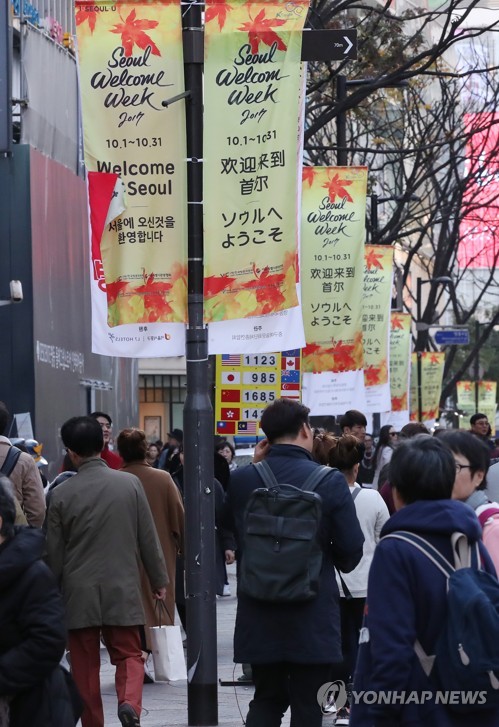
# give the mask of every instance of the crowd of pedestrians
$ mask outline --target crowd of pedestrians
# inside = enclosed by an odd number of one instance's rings
[[[214,499],[217,541],[215,575],[217,596],[230,595],[225,565],[237,559],[239,582],[234,640],[234,662],[244,664],[256,689],[245,722],[248,727],[280,727],[284,712],[291,709],[291,727],[320,727],[324,713],[336,713],[336,724],[371,727],[409,724],[450,725],[499,725],[499,708],[492,703],[464,716],[436,698],[439,686],[431,666],[447,613],[447,579],[443,568],[432,571],[425,546],[452,564],[454,533],[461,533],[471,547],[478,546],[476,565],[496,583],[499,552],[499,462],[486,417],[478,412],[471,418],[469,431],[429,431],[420,423],[382,427],[377,440],[368,432],[365,414],[351,409],[339,419],[339,434],[311,427],[308,409],[295,400],[283,399],[270,404],[263,412],[260,426],[265,436],[256,446],[253,464],[237,467],[233,442],[220,438],[214,442]],[[140,725],[143,683],[154,680],[148,627],[158,625],[158,602],[165,604],[163,622],[173,624],[177,610],[187,635],[183,566],[184,520],[183,431],[174,428],[165,442],[148,442],[142,429],[126,428],[113,437],[111,416],[99,411],[67,420],[60,429],[66,454],[58,477],[44,488],[35,459],[41,448],[20,453],[6,436],[0,437],[0,727],[71,727],[81,718],[83,727],[103,727],[104,719],[99,678],[101,646],[104,642],[114,667],[119,721],[127,727]],[[263,582],[277,595],[272,579],[286,580],[287,569],[302,567],[316,574],[307,597],[296,596],[296,583],[282,585],[287,597],[252,592],[245,579],[245,560],[253,561],[260,542],[273,538],[272,557],[260,559]],[[295,509],[289,522],[287,498],[316,509],[317,529]],[[252,516],[256,493],[269,486],[268,515]],[[428,694],[424,702],[388,699],[391,693]],[[0,401],[0,435],[8,431],[9,413]],[[59,665],[65,650],[71,665],[71,675]],[[273,555],[282,552],[281,566],[270,572]],[[367,702],[355,696],[367,693],[386,696]],[[262,478],[263,464],[275,485]],[[428,543],[418,550],[411,537]],[[310,541],[308,556],[301,542]],[[278,499],[284,509],[276,516]]]

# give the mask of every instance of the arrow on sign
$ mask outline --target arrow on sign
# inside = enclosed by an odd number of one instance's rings
[[[347,45],[343,53],[344,53],[344,55],[348,54],[348,53],[352,47],[353,49],[353,44],[348,36],[343,36],[344,40],[346,41]]]

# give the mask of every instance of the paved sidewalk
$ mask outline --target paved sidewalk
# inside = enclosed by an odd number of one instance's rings
[[[187,682],[144,684],[141,724],[144,727],[187,727]],[[242,673],[241,665],[235,665],[232,660],[233,656],[232,642],[236,608],[236,590],[235,567],[231,566],[228,570],[232,596],[217,599],[218,663],[218,678],[224,680],[236,680]],[[253,695],[253,688],[248,686],[224,687],[218,685],[218,707],[219,717],[218,724],[223,727],[242,727],[249,703]],[[117,702],[114,687],[114,667],[110,664],[107,652],[103,647],[101,651],[101,685],[105,714],[105,727],[121,727],[117,716]],[[282,727],[289,727],[289,711],[283,719]],[[324,721],[324,727],[335,724],[331,717],[326,717]]]

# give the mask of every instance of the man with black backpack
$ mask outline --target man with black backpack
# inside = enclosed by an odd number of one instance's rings
[[[364,539],[345,477],[336,470],[320,466],[311,457],[313,434],[308,419],[309,409],[294,400],[280,399],[268,406],[262,414],[261,425],[269,444],[264,461],[234,470],[227,495],[227,506],[232,515],[238,546],[238,602],[234,642],[234,662],[251,664],[255,690],[246,721],[247,727],[278,727],[287,708],[291,706],[291,727],[321,727],[322,714],[317,695],[321,686],[329,681],[332,664],[341,661],[339,597],[334,574],[334,566],[343,572],[352,571],[361,559]]]
[[[25,515],[29,525],[36,527],[42,527],[45,516],[45,499],[42,481],[37,467],[33,458],[25,452],[21,452],[18,448],[13,446],[7,436],[0,436],[0,473],[9,477],[13,485],[15,495]],[[0,401],[0,431],[2,435],[6,432],[10,417],[9,411],[4,403]]]

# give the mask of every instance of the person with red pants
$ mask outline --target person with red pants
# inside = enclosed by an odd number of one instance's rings
[[[103,445],[102,429],[98,421],[90,417],[74,417],[61,426],[61,437],[78,472],[55,489],[50,504],[47,523],[47,546],[48,562],[60,583],[65,603],[73,677],[86,705],[81,719],[83,727],[104,727],[104,718],[100,687],[100,637],[101,631],[112,662],[116,667],[115,683],[118,700],[118,716],[123,727],[137,727],[140,723],[144,670],[139,627],[146,622],[142,605],[139,557],[143,564],[155,598],[164,600],[168,579],[165,562],[148,503],[140,481],[135,475],[111,469],[100,456]]]

